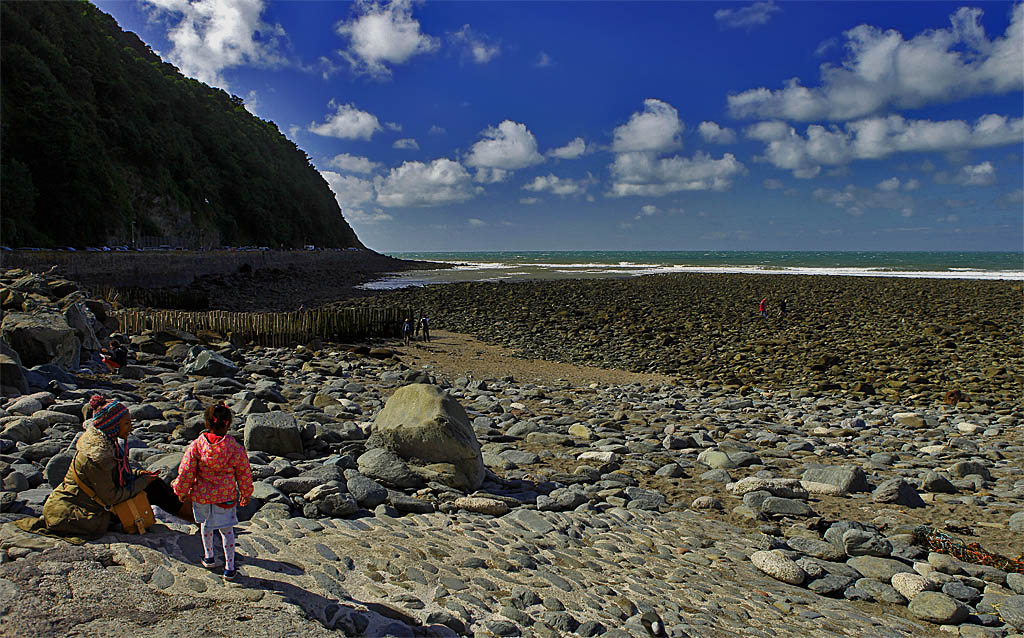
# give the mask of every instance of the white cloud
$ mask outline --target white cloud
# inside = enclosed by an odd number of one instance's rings
[[[282,27],[265,23],[260,17],[267,5],[261,0],[147,0],[157,11],[180,16],[180,21],[168,31],[167,38],[172,47],[165,57],[186,75],[211,85],[227,89],[228,85],[221,72],[228,68],[246,66],[273,67],[286,62],[279,52],[281,40],[287,35]]]
[[[352,104],[343,104],[336,107],[335,113],[328,115],[322,124],[311,123],[308,128],[309,131],[318,135],[347,139],[358,139],[369,140],[375,132],[382,130],[380,124],[376,116],[358,109]],[[330,105],[334,105],[333,100]]]
[[[421,32],[419,22],[412,17],[412,0],[395,0],[387,4],[361,3],[354,5],[359,15],[349,21],[340,23],[335,27],[338,34],[349,39],[349,47],[340,53],[356,73],[365,74],[380,78],[390,76],[391,72],[389,65],[403,64],[416,55],[430,53],[440,47],[437,39]]]
[[[468,218],[467,221],[471,227],[480,227],[487,226],[486,222],[477,218]]]
[[[442,135],[446,134],[446,130],[444,128],[437,125],[432,125],[428,131],[428,135]]]
[[[996,199],[996,204],[1002,207],[1010,207],[1019,206],[1024,203],[1024,189],[1018,188],[1018,189],[1005,193]]]
[[[996,173],[994,165],[991,162],[987,161],[980,164],[963,166],[952,178],[953,183],[968,186],[986,186],[995,183],[996,179]]]
[[[648,204],[641,207],[633,220],[638,221],[646,217],[649,217],[661,214],[663,211],[653,204]]]
[[[886,210],[899,212],[901,216],[908,217],[914,215],[915,203],[911,196],[894,190],[881,190],[865,188],[851,184],[840,190],[824,188],[819,188],[813,191],[812,195],[815,199],[832,205],[845,211],[854,216],[861,216],[868,210]]]
[[[377,178],[376,182],[378,203],[383,206],[394,207],[423,207],[443,205],[464,201],[473,197],[477,190],[473,188],[469,174],[463,166],[457,162],[441,157],[429,163],[417,162],[404,162],[401,166],[391,169],[386,178]]]
[[[412,138],[404,138],[397,140],[393,143],[392,147],[396,149],[414,150],[418,150],[419,146],[416,140]]]
[[[465,161],[466,165],[477,169],[475,180],[485,183],[500,182],[507,178],[511,171],[542,163],[545,159],[538,153],[536,139],[524,124],[506,120],[495,127],[490,127],[481,132],[482,139],[473,145]]]
[[[921,184],[919,180],[913,178],[908,180],[904,183],[902,188],[905,192],[909,192],[914,191],[920,188]]]
[[[563,197],[571,195],[575,196],[584,194],[589,186],[596,181],[588,174],[587,178],[576,180],[558,177],[552,174],[545,176],[538,176],[531,182],[523,186],[523,189],[535,192],[548,192]]]
[[[880,182],[875,187],[880,191],[889,192],[894,191],[899,189],[901,184],[899,178],[895,177],[891,177]]]
[[[637,152],[664,152],[681,147],[682,143],[680,137],[684,127],[678,116],[677,110],[668,103],[655,99],[645,99],[643,112],[634,112],[628,122],[614,129],[612,151],[616,153]]]
[[[777,179],[770,178],[763,180],[762,184],[765,189],[770,190],[779,190],[783,189],[784,185],[782,181]]]
[[[384,127],[391,131],[400,132],[403,128],[401,124],[394,122],[385,122]]]
[[[744,133],[748,138],[764,142],[767,142],[784,139],[792,129],[785,122],[777,121],[769,121],[759,122],[748,127]]]
[[[549,67],[553,65],[553,61],[549,54],[541,50],[538,55],[537,59],[534,65],[538,68],[545,68]]]
[[[576,159],[582,156],[586,149],[586,144],[582,137],[577,137],[564,146],[549,150],[547,153],[548,156],[560,159]]]
[[[961,120],[936,121],[924,120],[908,120],[896,115],[866,119],[828,127],[813,124],[807,127],[805,136],[801,136],[795,129],[776,122],[757,123],[746,130],[748,137],[767,142],[763,156],[759,158],[779,168],[790,170],[798,177],[806,178],[816,176],[823,165],[843,165],[855,160],[884,158],[900,152],[945,152],[1021,143],[1024,139],[1024,119],[1008,119],[1004,116],[989,114],[981,117],[972,125]]]
[[[705,141],[710,143],[725,144],[733,144],[736,140],[736,134],[732,129],[719,126],[717,123],[710,121],[702,121],[698,127],[698,132]]]
[[[368,174],[374,172],[381,164],[372,161],[365,157],[351,155],[347,153],[343,153],[335,156],[328,161],[328,165],[343,171],[351,173],[355,173]]]
[[[246,96],[244,102],[244,107],[248,112],[257,117],[261,117],[259,113],[262,104],[257,91],[251,90]]]
[[[908,41],[897,31],[861,25],[845,32],[847,56],[840,66],[822,64],[820,87],[804,87],[798,78],[788,79],[783,89],[772,91],[762,86],[728,97],[729,111],[735,117],[780,118],[799,121],[856,119],[890,108],[914,108],[980,95],[1003,94],[1024,89],[1024,3],[1018,3],[1012,10],[1011,23],[1002,37],[989,41],[979,21],[982,11],[963,7],[950,16],[951,28],[925,31]]]
[[[477,64],[486,64],[500,54],[501,45],[487,37],[473,31],[467,23],[459,31],[449,34],[449,41],[456,45],[463,47],[465,57]]]
[[[373,182],[351,175],[344,175],[331,171],[320,171],[322,175],[334,193],[339,206],[346,209],[357,207],[373,200],[375,195]]]
[[[756,2],[751,5],[737,9],[720,9],[714,13],[714,17],[722,29],[742,28],[749,29],[768,23],[774,13],[781,11],[771,0],[764,2]]]
[[[389,221],[393,219],[391,215],[384,212],[380,209],[376,209],[372,212],[368,212],[358,208],[345,208],[344,215],[347,220],[355,225],[370,224],[378,223],[384,221]]]
[[[731,186],[733,178],[746,172],[746,167],[731,154],[727,153],[717,160],[705,153],[699,151],[691,158],[676,156],[659,159],[651,153],[619,153],[610,167],[613,180],[609,196],[617,197],[634,195],[660,196],[676,192],[696,190],[708,190],[723,191]]]
[[[527,197],[525,198],[521,198],[519,201],[520,204],[529,205],[533,205],[538,203],[542,201],[539,197]]]

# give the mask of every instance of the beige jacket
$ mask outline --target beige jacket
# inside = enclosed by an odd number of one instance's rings
[[[71,464],[80,480],[88,486],[105,505],[110,506],[127,500],[143,490],[147,482],[140,477],[130,488],[117,486],[117,466],[114,453],[114,443],[102,432],[90,425],[76,443],[76,453]],[[97,537],[107,532],[111,515],[99,504],[83,492],[77,483],[73,472],[69,469],[62,483],[47,499],[43,507],[43,516],[47,529],[55,533],[85,537]]]

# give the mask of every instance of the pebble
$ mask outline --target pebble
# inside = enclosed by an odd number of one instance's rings
[[[793,561],[777,550],[754,552],[749,559],[759,570],[780,581],[794,585],[802,585],[806,577],[806,573]]]
[[[994,402],[974,404],[967,424],[965,408],[910,400],[906,394],[833,394],[819,386],[784,390],[704,381],[696,385],[542,386],[510,379],[467,379],[446,386],[468,414],[491,470],[479,492],[460,493],[389,458],[365,458],[373,416],[404,380],[434,377],[434,372],[401,369],[394,358],[366,359],[327,347],[320,351],[294,348],[242,348],[207,344],[239,370],[234,377],[186,378],[181,371],[188,352],[175,355],[150,335],[153,351],[138,351],[140,378],[124,378],[126,398],[139,420],[131,459],[169,474],[196,430],[203,404],[224,399],[239,413],[248,409],[259,423],[293,422],[298,437],[275,452],[252,450],[258,497],[252,520],[240,523],[239,548],[254,560],[240,562],[241,571],[331,600],[382,601],[414,622],[364,609],[340,614],[333,626],[351,633],[413,635],[502,632],[543,635],[647,635],[643,615],[655,610],[667,636],[703,635],[701,628],[738,626],[755,635],[808,636],[832,625],[851,635],[896,636],[911,622],[893,615],[867,619],[840,597],[906,605],[921,621],[960,623],[961,636],[1015,617],[1022,583],[1016,576],[933,553],[913,571],[908,562],[925,557],[910,539],[908,521],[924,520],[941,529],[937,503],[969,522],[975,514],[1019,532],[1024,528],[1019,407]],[[78,426],[78,408],[92,390],[84,388],[21,403],[21,416],[2,404],[0,474],[9,490],[0,501],[3,516],[38,513]],[[228,596],[232,590],[195,566],[195,537],[160,533],[139,540],[169,562],[146,565],[146,583],[170,594]],[[39,551],[17,545],[0,529],[0,553],[6,561],[32,561]],[[954,602],[948,620],[937,620],[945,602],[916,602],[928,593]],[[515,586],[533,594],[520,605],[500,596]],[[825,528],[839,505],[850,521]],[[783,591],[787,601],[764,601],[759,593]],[[758,525],[765,525],[773,541],[759,546]],[[273,574],[260,564],[293,565]],[[741,501],[753,521],[739,519]]]

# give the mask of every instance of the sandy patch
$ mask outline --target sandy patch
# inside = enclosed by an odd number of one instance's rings
[[[406,364],[415,369],[431,366],[435,373],[440,373],[451,380],[463,376],[471,376],[475,379],[500,378],[510,375],[519,383],[536,383],[544,385],[561,385],[564,381],[575,387],[585,387],[594,383],[602,385],[639,383],[646,385],[674,384],[674,377],[658,374],[644,374],[614,369],[607,369],[525,358],[504,347],[487,344],[470,335],[433,330],[430,342],[415,341],[407,347],[400,346],[395,349]]]

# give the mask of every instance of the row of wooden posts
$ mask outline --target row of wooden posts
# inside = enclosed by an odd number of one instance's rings
[[[180,330],[194,334],[206,330],[214,331],[237,343],[250,343],[274,347],[308,343],[316,337],[326,341],[351,341],[369,338],[400,337],[403,320],[414,316],[410,310],[399,308],[344,308],[340,309],[322,309],[282,313],[250,313],[219,311],[197,312],[127,309],[116,312],[120,331],[126,334],[138,334],[147,329],[157,331],[164,329]]]

